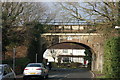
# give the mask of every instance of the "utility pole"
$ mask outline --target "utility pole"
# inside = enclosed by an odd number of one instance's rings
[[[36,64],[37,62],[37,52],[36,54]]]
[[[15,72],[15,58],[16,52],[16,48],[13,48],[13,69]]]

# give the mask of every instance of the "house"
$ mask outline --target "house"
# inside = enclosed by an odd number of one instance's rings
[[[85,48],[82,46],[77,44],[69,43],[62,43],[55,45],[46,50],[43,56],[45,59],[48,59],[48,62],[59,62],[63,63],[67,62],[72,63],[70,62],[75,62],[84,64],[85,60],[84,61],[85,52],[84,54]]]

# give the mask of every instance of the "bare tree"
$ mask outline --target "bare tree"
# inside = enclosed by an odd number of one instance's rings
[[[118,24],[119,16],[119,12],[120,8],[119,6],[119,2],[92,2],[82,3],[76,2],[72,3],[72,2],[70,3],[62,3],[60,4],[65,11],[66,9],[66,13],[67,11],[71,17],[72,18],[80,20],[83,20],[89,22],[93,24],[93,23],[97,25],[97,27],[95,27],[98,31],[99,32],[103,33],[106,36],[110,36],[110,33],[112,36],[115,31],[114,30],[114,26]]]
[[[50,52],[51,56],[54,60],[55,63],[56,58],[60,55],[60,51],[56,49],[50,49]]]
[[[36,13],[40,12],[41,12],[41,15],[42,15],[44,11],[43,12],[44,8],[43,9],[40,5],[38,6],[33,3],[29,3],[15,2],[5,2],[3,3],[2,4],[2,26],[3,34],[3,38],[4,40],[5,36],[7,37],[11,37],[9,36],[14,34],[15,36],[15,33],[14,32],[18,30],[16,29],[21,28],[18,26],[22,26],[26,23],[31,21],[39,19],[38,18],[38,16],[35,15],[39,15],[39,18],[40,16],[41,18],[40,13],[38,14]],[[20,35],[20,32],[24,32],[24,29],[26,29],[25,25],[19,32]],[[37,7],[38,9],[34,8]],[[41,10],[38,10],[39,8]]]
[[[13,48],[15,46],[22,45],[26,44],[23,42],[28,42],[27,37],[31,37],[28,35],[32,27],[33,28],[36,24],[33,23],[36,22],[34,23],[39,22],[41,23],[40,20],[41,19],[45,18],[46,20],[43,22],[47,22],[49,19],[49,21],[55,17],[55,13],[49,13],[49,12],[46,6],[42,3],[32,2],[33,3],[27,2],[3,2],[2,5],[2,36],[3,40],[2,45],[3,43],[2,48],[4,53],[7,49],[6,48],[7,46]],[[29,24],[31,25],[28,25]]]
[[[88,20],[85,18],[90,18],[90,19],[92,18],[102,20],[110,21],[114,21],[118,20],[115,18],[117,18],[119,13],[118,14],[119,5],[118,7],[118,2],[89,2],[85,3],[73,2],[75,3],[71,2],[73,3],[65,3],[61,4],[63,3],[59,4],[63,7],[62,8],[69,12],[69,13],[72,17],[82,20],[80,19],[84,20]]]
[[[55,13],[49,13],[49,12],[46,6],[42,3],[32,2],[33,3],[26,2],[28,3],[22,2],[6,2],[2,3],[2,22],[3,36],[4,39],[4,32],[6,37],[7,37],[14,34],[13,33],[13,32],[18,30],[19,28],[19,34],[23,32],[30,27],[29,26],[27,27],[26,28],[26,24],[36,22],[40,22],[40,18],[41,19],[45,18],[47,20],[43,21],[45,22],[49,21],[55,18]],[[22,27],[19,26],[24,26]]]

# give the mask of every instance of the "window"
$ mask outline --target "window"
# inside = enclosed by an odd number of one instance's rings
[[[10,66],[7,66],[8,73],[12,72],[12,68],[11,70]]]
[[[28,64],[27,67],[41,67],[41,65],[39,64]]]
[[[71,62],[69,57],[63,57],[63,62]]]
[[[68,50],[67,49],[63,49],[63,53],[68,53]]]
[[[2,75],[7,75],[9,72],[6,66],[4,68],[4,74]]]
[[[4,73],[3,74],[4,76],[13,72],[11,67],[7,65],[8,66],[4,66]]]
[[[53,53],[55,52],[54,49],[51,49],[50,52]]]
[[[3,68],[4,67],[0,66],[0,76],[3,72]]]

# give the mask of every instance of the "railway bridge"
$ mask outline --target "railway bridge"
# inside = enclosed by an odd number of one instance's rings
[[[51,26],[49,30],[45,33],[41,35],[42,40],[41,41],[42,45],[41,43],[41,49],[44,48],[45,50],[43,52],[50,47],[54,45],[56,45],[60,43],[73,43],[77,44],[76,43],[88,49],[92,52],[92,59],[91,70],[96,71],[102,71],[103,67],[103,39],[102,35],[98,34],[98,33],[95,28],[95,26],[85,22],[85,23],[69,24],[56,24],[52,25],[54,24],[48,24]]]

